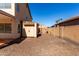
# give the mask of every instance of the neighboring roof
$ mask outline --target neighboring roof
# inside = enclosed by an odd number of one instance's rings
[[[1,10],[0,9],[0,14],[2,14],[9,17],[15,18],[15,16],[9,14]]]
[[[79,19],[79,16],[74,16],[76,17],[73,17],[69,19],[63,21],[57,24],[52,25],[51,27],[55,27],[56,25],[60,25],[60,24],[69,22],[74,21]]]
[[[56,25],[68,22],[72,21],[77,20],[79,19],[79,16],[76,16],[71,18],[61,22],[57,24]]]

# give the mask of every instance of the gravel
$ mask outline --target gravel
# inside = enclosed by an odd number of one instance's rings
[[[16,43],[9,46],[5,47],[1,49],[0,50],[0,55],[3,56],[75,56],[79,55],[79,46],[69,41],[69,42],[63,39],[60,39],[56,37],[53,37],[53,35],[44,34],[42,35],[37,38],[26,38],[22,41],[20,43]]]

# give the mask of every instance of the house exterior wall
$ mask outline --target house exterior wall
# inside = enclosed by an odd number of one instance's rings
[[[16,10],[15,13],[15,17],[16,15],[17,19],[21,20],[32,21],[32,19],[29,8],[27,3],[16,3],[15,6],[17,8],[17,5],[19,10],[18,13]],[[16,9],[17,10],[16,8],[15,11]]]
[[[27,21],[32,22],[32,18],[30,13],[29,8],[27,3],[11,3],[11,8],[6,9],[8,8],[0,8],[0,10],[4,11],[4,15],[0,14],[0,23],[11,23],[12,25],[12,32],[10,33],[0,33],[0,38],[16,38],[20,37],[20,33],[18,33],[18,24],[20,24],[20,21],[24,21],[22,22],[26,21],[27,23]],[[35,22],[33,27],[27,27],[29,26],[24,27],[23,27],[26,31],[25,30],[25,34],[27,34],[27,36],[32,37],[37,37],[37,25]],[[12,17],[13,15],[15,19],[14,19],[11,17],[10,16],[8,17],[9,13]],[[19,11],[19,13],[16,8],[17,6],[18,4]],[[29,29],[31,32],[32,33],[27,32]],[[6,16],[5,17],[6,12],[8,15]],[[24,37],[24,32],[23,35]],[[22,25],[24,26],[24,24]]]
[[[14,19],[1,14],[0,15],[0,23],[4,23],[2,24],[7,23],[11,23],[11,29],[12,29],[11,33],[0,33],[0,38],[19,38],[20,36],[20,34],[18,32],[18,23],[20,23],[15,21],[17,20]]]
[[[4,11],[9,14],[16,17],[16,20],[21,20],[24,21],[22,20],[32,21],[32,16],[31,16],[29,8],[27,3],[11,3],[11,8],[0,8],[0,10]],[[17,7],[19,8],[19,12],[18,13],[16,7],[17,9]],[[5,3],[4,2],[4,4],[5,4]],[[19,6],[17,6],[17,5],[18,5]]]
[[[14,16],[15,16],[15,4],[13,3],[11,3],[11,8],[6,9],[8,8],[0,8],[0,10],[2,10]]]

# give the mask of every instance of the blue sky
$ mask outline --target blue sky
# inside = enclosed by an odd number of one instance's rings
[[[57,20],[61,18],[64,20],[65,20],[72,17],[77,16],[79,16],[79,3],[29,3],[29,6],[33,20],[33,22],[35,22],[39,23],[43,25],[50,26],[54,25],[56,21]]]

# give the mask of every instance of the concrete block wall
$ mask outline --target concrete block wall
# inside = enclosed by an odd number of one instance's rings
[[[63,34],[62,38],[69,39],[73,40],[74,41],[79,43],[79,25],[75,25],[73,26],[66,26],[64,27],[62,32]]]
[[[48,31],[48,29],[46,28],[39,28],[40,32],[40,34],[46,34]]]
[[[79,25],[74,25],[72,26],[61,26],[53,27],[51,32],[53,36],[62,38],[63,39],[71,40],[75,42],[79,43]]]

